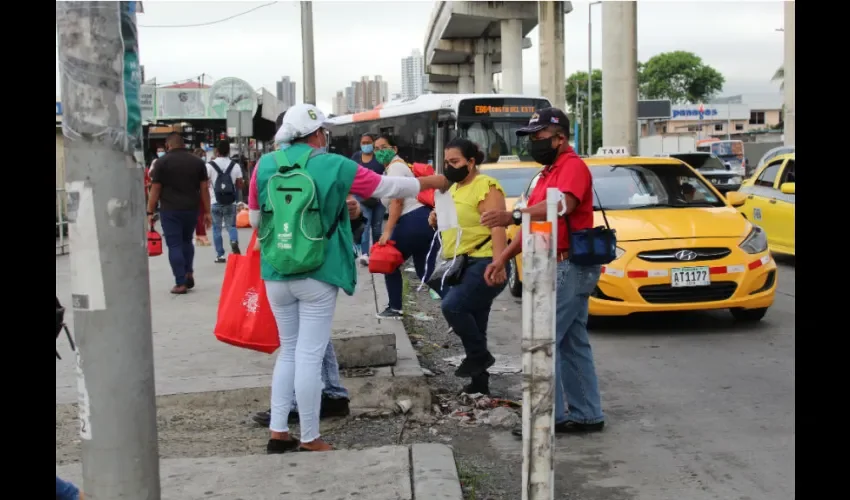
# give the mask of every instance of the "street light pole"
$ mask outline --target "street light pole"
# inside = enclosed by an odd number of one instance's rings
[[[316,105],[315,70],[315,66],[313,36],[313,26],[312,3],[308,1],[301,1],[301,8],[302,53],[303,63],[304,93],[304,103]]]
[[[592,83],[593,79],[592,70],[592,6],[601,4],[601,1],[589,2],[588,11],[588,72],[587,93],[588,97],[587,112],[587,155],[592,156],[592,143],[593,133],[592,128],[593,124],[592,111]]]
[[[141,112],[138,98],[140,81],[135,9],[138,2],[78,2],[56,2],[59,65],[63,108],[63,130],[67,177],[71,283],[71,303],[77,348],[77,379],[83,488],[88,499],[160,500],[160,484],[148,263],[145,232],[143,168],[132,155],[141,144]]]

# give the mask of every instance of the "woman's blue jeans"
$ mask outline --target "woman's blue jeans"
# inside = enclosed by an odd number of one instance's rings
[[[459,284],[445,289],[440,292],[442,298],[441,307],[444,317],[455,333],[460,337],[467,357],[471,359],[480,359],[488,355],[487,338],[487,330],[490,313],[493,301],[505,289],[506,283],[493,287],[488,286],[484,278],[484,272],[487,266],[493,261],[491,257],[485,258],[469,258],[467,267]]]
[[[428,219],[431,209],[424,206],[411,211],[400,217],[394,229],[390,239],[395,241],[396,247],[402,254],[405,261],[412,257],[417,276],[422,280],[427,280],[429,276],[425,276],[427,259],[427,271],[429,275],[433,271],[436,257],[440,251],[439,245],[431,246],[435,231],[428,223]],[[400,267],[392,273],[385,276],[390,308],[398,311],[402,311],[402,291],[403,281]]]
[[[367,219],[366,228],[363,232],[361,242],[360,241],[362,255],[368,255],[372,244],[379,241],[382,234],[384,216],[386,213],[386,209],[383,204],[379,202],[378,204],[371,208],[364,205],[361,199],[361,211],[364,217]]]
[[[79,500],[79,489],[71,483],[63,480],[56,475],[56,500]]]

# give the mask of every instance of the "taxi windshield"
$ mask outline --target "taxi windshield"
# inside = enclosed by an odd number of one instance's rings
[[[541,170],[538,168],[488,168],[484,167],[480,172],[486,175],[492,177],[498,181],[504,190],[506,197],[511,198],[521,196],[528,186],[531,179]]]
[[[689,169],[683,165],[663,164],[653,165],[627,165],[595,166],[591,169],[596,197],[594,208],[598,209],[600,205],[607,210],[627,210],[657,208],[722,207],[726,204],[699,178]]]

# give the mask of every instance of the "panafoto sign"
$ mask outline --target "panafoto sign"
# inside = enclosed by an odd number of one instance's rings
[[[698,106],[693,108],[674,108],[672,111],[672,118],[704,119],[718,116],[718,111],[716,108],[708,107],[703,107],[702,110]]]

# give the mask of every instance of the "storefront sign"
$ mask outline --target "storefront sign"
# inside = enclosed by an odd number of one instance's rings
[[[698,107],[693,108],[687,108],[673,109],[672,119],[680,118],[703,119],[713,117],[718,115],[718,110],[714,108],[704,108],[704,111],[701,113]]]

